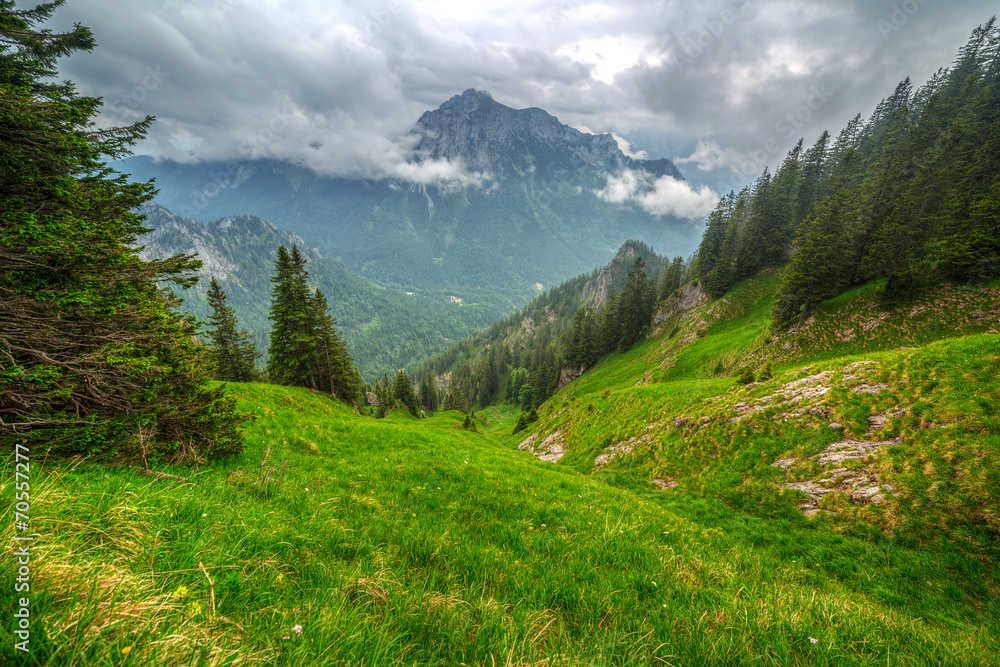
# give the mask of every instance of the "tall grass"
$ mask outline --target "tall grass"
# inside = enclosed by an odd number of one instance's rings
[[[743,388],[710,367],[712,354],[742,358],[768,335],[760,325],[772,287],[765,280],[732,296],[712,323],[694,318],[622,355],[614,355],[551,399],[529,432],[511,436],[512,410],[488,409],[471,433],[454,411],[418,421],[400,411],[378,421],[304,390],[258,385],[228,387],[251,415],[246,453],[195,471],[168,468],[188,481],[156,479],[89,461],[32,461],[32,652],[16,655],[6,622],[0,660],[29,665],[779,665],[1000,665],[1000,584],[996,570],[999,336],[981,335],[870,355],[892,391],[865,398],[838,386],[822,419],[783,422],[773,410],[731,424],[733,404],[773,392],[782,383],[803,375],[801,359],[777,360],[775,379]],[[880,458],[880,472],[906,493],[883,508],[845,506],[812,522],[796,511],[794,493],[782,493],[783,472],[769,465],[780,455],[813,455],[838,437],[862,435],[869,415],[899,402],[908,409],[887,427],[908,443]],[[560,430],[570,451],[556,466],[514,448],[526,434]],[[636,449],[595,474],[592,459],[611,443],[637,439]],[[0,587],[13,592],[16,562],[7,551],[0,564]],[[850,353],[811,363],[813,373],[860,359]],[[0,493],[12,498],[13,462],[0,466]],[[4,504],[2,539],[12,543],[12,505]],[[677,342],[697,326],[707,330],[690,345]],[[667,477],[679,485],[664,492],[648,481]],[[841,436],[825,426],[833,418],[845,423]]]

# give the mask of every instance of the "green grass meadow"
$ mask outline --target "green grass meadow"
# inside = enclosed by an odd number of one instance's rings
[[[245,453],[195,469],[155,466],[188,480],[156,479],[94,461],[47,460],[42,451],[31,452],[31,578],[31,653],[14,653],[12,602],[6,607],[0,663],[35,665],[553,666],[558,665],[1000,665],[1000,576],[996,567],[1000,532],[1000,336],[974,330],[932,342],[858,349],[861,340],[803,362],[809,344],[783,350],[764,327],[776,279],[772,274],[744,286],[700,315],[677,322],[627,353],[613,355],[548,401],[530,430],[511,436],[515,410],[496,407],[477,413],[476,432],[462,429],[464,415],[448,411],[420,421],[398,411],[378,421],[309,391],[264,385],[228,385],[249,417]],[[837,438],[864,438],[869,417],[897,405],[907,410],[884,427],[904,442],[877,458],[878,473],[903,492],[882,506],[856,506],[836,499],[813,521],[797,511],[798,493],[783,490],[784,472],[770,465],[779,456],[813,456]],[[788,381],[829,369],[835,378],[823,416],[787,419],[775,408],[732,422],[734,404],[772,394]],[[841,379],[844,366],[861,359],[877,362],[873,377],[890,388],[876,395],[854,394]],[[526,436],[559,432],[569,451],[557,465],[516,449]],[[742,364],[766,359],[774,365],[774,378],[743,387],[726,375]],[[609,446],[635,439],[635,450],[595,472],[593,458]],[[0,564],[0,587],[13,592],[17,562],[8,550]],[[0,494],[14,498],[12,457],[0,469]],[[13,544],[13,501],[3,505],[4,544]],[[662,490],[649,481],[670,478],[677,486]]]

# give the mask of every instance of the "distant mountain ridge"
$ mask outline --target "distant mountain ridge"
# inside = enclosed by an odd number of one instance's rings
[[[299,235],[308,246],[370,281],[402,291],[445,293],[509,313],[538,295],[537,283],[547,288],[607,262],[627,239],[639,239],[670,255],[690,253],[700,237],[700,225],[668,217],[656,217],[634,204],[609,202],[597,192],[624,171],[682,179],[670,160],[638,161],[623,154],[612,135],[592,135],[573,129],[539,108],[512,110],[480,91],[468,90],[421,116],[414,128],[419,137],[410,166],[418,170],[426,160],[457,162],[466,170],[486,174],[480,184],[417,184],[398,179],[362,180],[322,176],[302,166],[270,160],[244,162],[183,164],[140,157],[124,161],[122,168],[138,180],[157,179],[158,203],[190,219],[206,222],[240,214],[256,215]]]

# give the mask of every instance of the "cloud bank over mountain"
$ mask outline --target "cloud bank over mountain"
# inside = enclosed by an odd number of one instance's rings
[[[329,175],[368,177],[392,175],[417,182],[474,182],[485,177],[451,163],[413,164],[408,133],[421,113],[469,86],[484,89],[512,107],[543,107],[568,124],[615,132],[623,141],[631,128],[650,128],[688,139],[670,157],[697,170],[758,168],[776,163],[801,135],[809,142],[824,129],[839,127],[857,112],[866,113],[905,75],[920,83],[952,55],[973,28],[996,11],[991,2],[969,0],[946,3],[911,0],[900,3],[851,0],[835,3],[790,4],[780,0],[718,0],[702,3],[645,0],[618,4],[572,0],[462,3],[451,0],[374,0],[358,2],[307,0],[128,1],[73,0],[57,13],[63,28],[77,21],[93,29],[100,48],[64,61],[62,73],[87,94],[104,96],[106,122],[121,123],[155,114],[158,120],[141,151],[179,161],[273,158],[295,162]],[[644,146],[623,147],[639,156]]]

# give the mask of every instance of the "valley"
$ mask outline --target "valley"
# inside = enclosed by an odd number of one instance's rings
[[[116,469],[90,462],[44,463],[48,474],[33,487],[40,532],[52,537],[39,547],[38,585],[47,592],[37,613],[53,620],[35,656],[73,655],[90,665],[124,653],[141,662],[186,665],[189,655],[211,664],[663,664],[997,665],[996,513],[997,421],[1000,311],[978,319],[961,317],[996,302],[1000,286],[951,289],[957,319],[946,337],[920,341],[888,324],[864,344],[820,335],[822,317],[844,322],[859,313],[891,324],[941,299],[921,301],[879,319],[865,290],[826,306],[814,325],[787,337],[798,346],[769,345],[774,378],[743,385],[712,375],[705,349],[728,359],[758,350],[776,281],[765,275],[720,301],[681,310],[630,352],[613,354],[549,400],[526,432],[511,436],[514,410],[501,406],[475,412],[474,429],[463,428],[463,414],[445,411],[418,421],[401,408],[377,420],[303,389],[253,384],[229,386],[249,421],[244,454],[198,468],[160,467],[186,480],[152,480],[127,467]],[[835,464],[822,458],[845,442],[873,444],[860,455]],[[860,496],[837,466],[872,478],[880,493]],[[530,451],[544,440],[563,449],[556,463],[540,461]],[[833,488],[816,502],[803,483],[814,480]],[[67,599],[77,590],[90,590],[78,604]],[[807,334],[818,353],[802,352]]]
[[[939,58],[959,30],[957,6],[936,17],[934,40],[915,28],[940,10],[922,2],[889,32],[858,7],[725,6],[715,18],[662,8],[686,33],[668,35],[649,8],[571,3],[522,16],[506,5],[354,7],[277,3],[128,3],[101,11],[94,32],[77,21],[49,30],[62,0],[25,10],[0,0],[0,449],[2,610],[0,663],[30,667],[261,667],[890,666],[1000,666],[1000,27],[994,17],[977,26],[949,64],[915,87],[908,74],[893,88],[867,69]],[[63,57],[93,48],[107,38],[110,55],[74,72],[82,87],[60,77]],[[154,61],[123,96],[105,101],[143,54]],[[780,160],[768,130],[806,126]],[[874,24],[886,44],[840,47]],[[808,80],[811,102],[771,120]],[[820,96],[830,71],[859,81]],[[734,179],[718,192],[705,184],[720,173]],[[845,107],[873,101],[868,117]]]

